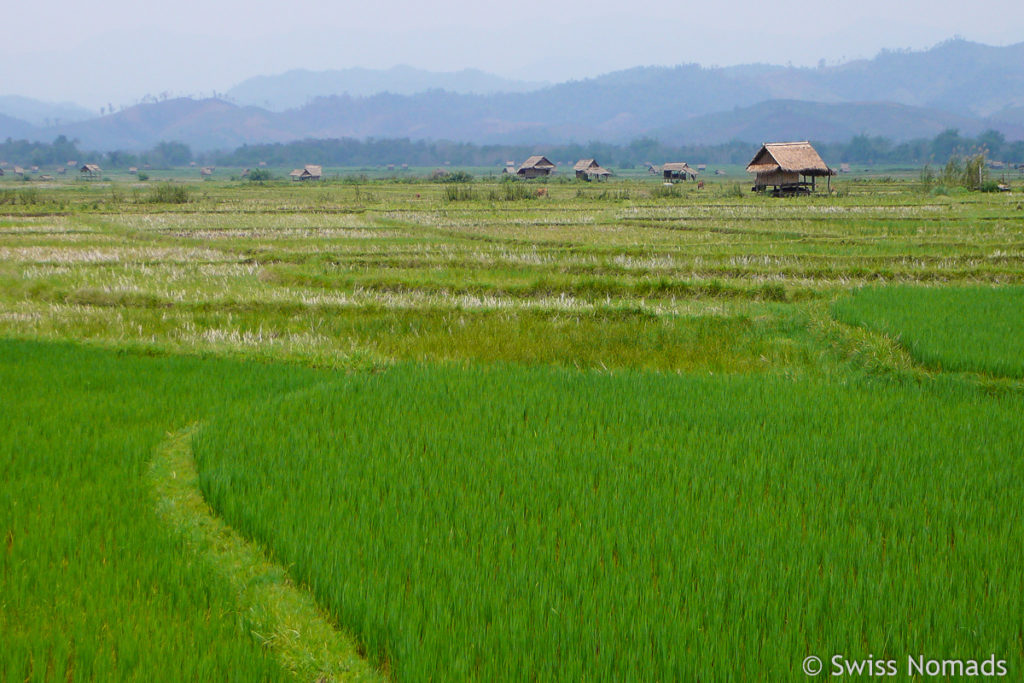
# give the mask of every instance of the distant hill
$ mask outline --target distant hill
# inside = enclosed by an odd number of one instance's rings
[[[71,103],[50,103],[16,95],[0,95],[0,114],[22,120],[34,126],[50,126],[90,119],[95,117],[96,113]]]
[[[318,71],[299,69],[272,76],[259,76],[248,79],[229,90],[226,94],[229,100],[245,105],[259,106],[272,111],[281,111],[302,106],[319,96],[347,95],[361,97],[384,93],[410,95],[431,90],[441,90],[462,94],[490,94],[502,92],[525,92],[538,89],[550,84],[511,80],[474,69],[469,69],[453,72],[433,72],[406,66],[398,66],[385,70],[358,68]]]
[[[698,117],[673,126],[652,131],[650,135],[665,143],[679,145],[698,143],[713,144],[737,140],[754,142],[788,139],[809,139],[825,142],[847,141],[857,135],[879,136],[899,141],[913,137],[930,138],[949,128],[959,129],[964,135],[975,135],[989,128],[996,128],[1012,139],[1024,139],[1024,125],[969,117],[933,109],[889,103],[840,103],[832,104],[786,100],[770,100],[750,107]]]
[[[218,99],[195,100],[188,98],[177,98],[155,103],[142,104],[93,120],[51,129],[44,139],[63,134],[70,138],[79,140],[81,149],[109,150],[113,149],[136,150],[147,149],[162,141],[181,141],[197,149],[231,148],[250,142],[271,142],[289,140],[301,137],[300,127],[282,130],[277,126],[288,123],[278,115],[256,107],[240,107]]]
[[[645,135],[693,144],[738,140],[750,142],[783,138],[845,140],[856,134],[880,135],[897,141],[932,136],[946,128],[958,128],[968,135],[992,127],[1011,140],[1024,138],[1024,43],[1003,48],[951,40],[925,52],[884,52],[874,59],[820,68],[798,68],[756,65],[709,69],[694,65],[636,68],[522,92],[475,94],[436,89],[411,94],[335,95],[316,97],[300,107],[279,111],[220,100],[177,99],[137,106],[93,120],[32,130],[23,134],[50,141],[60,133],[81,141],[83,149],[143,149],[163,140],[183,141],[197,150],[224,149],[247,143],[280,142],[306,138],[385,138],[444,139],[485,144],[556,144],[596,140],[619,144]],[[391,73],[396,85],[421,83],[421,71],[401,69],[387,72],[292,72],[297,83],[307,76],[322,85],[342,73],[354,89],[367,74]],[[477,71],[434,76],[458,76],[467,89],[473,77],[493,79]]]
[[[36,138],[36,129],[29,122],[0,113],[0,141],[9,138],[17,139]]]

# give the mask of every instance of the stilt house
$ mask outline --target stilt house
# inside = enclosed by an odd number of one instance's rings
[[[555,164],[543,156],[536,155],[530,157],[520,166],[516,172],[518,176],[526,179],[549,176],[555,168]]]
[[[816,178],[835,176],[835,171],[829,168],[808,141],[764,144],[747,167],[747,172],[757,174],[753,191],[764,191],[771,187],[774,195],[807,194],[814,191]]]

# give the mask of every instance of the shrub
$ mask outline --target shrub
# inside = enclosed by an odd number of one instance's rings
[[[271,180],[273,176],[270,170],[262,168],[258,168],[250,171],[247,179],[251,182],[263,182]]]
[[[474,178],[473,175],[463,170],[458,170],[451,172],[449,172],[439,178],[440,182],[444,183],[461,184],[473,182]]]

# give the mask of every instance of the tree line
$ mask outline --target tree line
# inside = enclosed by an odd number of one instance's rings
[[[195,153],[182,142],[163,142],[144,152],[113,151],[95,152],[79,150],[77,141],[60,136],[50,143],[8,139],[0,144],[0,160],[24,166],[54,167],[70,161],[96,163],[107,169],[125,169],[130,167],[175,168],[192,163],[236,167],[256,167],[261,161],[270,166],[301,166],[307,163],[347,167],[432,166],[448,163],[457,166],[503,166],[507,161],[520,162],[532,154],[543,154],[556,163],[594,157],[607,167],[634,168],[647,163],[660,164],[667,161],[714,164],[746,164],[752,157],[759,145],[738,141],[713,145],[670,146],[651,138],[639,138],[627,144],[597,143],[549,145],[483,145],[446,141],[415,141],[408,139],[309,139],[284,143],[245,145],[230,151]],[[833,167],[841,163],[862,164],[904,164],[908,165],[945,164],[950,158],[972,156],[982,153],[989,159],[1024,164],[1024,141],[1007,141],[1002,133],[990,129],[975,137],[961,135],[957,129],[949,129],[930,139],[924,138],[900,143],[881,137],[859,135],[844,143],[814,143],[822,157]]]

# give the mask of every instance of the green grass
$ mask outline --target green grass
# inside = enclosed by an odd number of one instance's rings
[[[0,340],[0,511],[0,634],[0,681],[78,680],[161,681],[203,680],[246,681],[289,680],[288,674],[249,632],[231,584],[201,559],[159,517],[145,474],[154,449],[173,430],[220,413],[237,400],[259,400],[312,382],[314,374],[294,368],[202,361],[185,358],[151,358],[56,345]]]
[[[402,680],[483,678],[674,679],[792,680],[803,652],[986,656],[989,647],[1020,670],[1020,542],[1016,512],[1021,395],[1019,301],[1024,278],[1024,225],[1018,195],[962,192],[932,197],[905,179],[835,179],[840,195],[775,200],[738,190],[734,178],[662,188],[660,178],[617,178],[606,184],[500,182],[483,171],[469,184],[386,180],[373,171],[318,183],[198,181],[198,170],[155,172],[153,181],[22,183],[0,178],[0,373],[0,518],[0,680],[112,679],[275,680],[303,667],[309,651],[279,655],[291,617],[258,601],[281,586],[305,587]],[[241,532],[267,539],[277,556],[250,562],[171,527],[187,525],[154,500],[148,476],[172,433],[203,421],[204,477]],[[183,190],[187,202],[156,200],[161,182]],[[243,468],[233,445],[257,450]],[[223,488],[224,480],[270,489]]]
[[[1024,377],[1024,287],[955,287],[933,288],[903,286],[862,289],[834,304],[834,314],[842,321],[890,336],[907,349],[918,362],[938,370],[974,372],[1014,378]]]
[[[734,675],[747,680],[793,680],[805,655],[902,658],[913,652],[1005,657],[1014,671],[1024,663],[1018,635],[1024,624],[1022,529],[1018,502],[1024,495],[1022,395],[986,396],[967,385],[942,381],[929,388],[881,382],[669,375],[401,365],[375,376],[358,375],[215,422],[195,437],[202,486],[210,502],[232,524],[266,544],[342,623],[353,626],[376,661],[387,662],[396,680],[711,680]]]

